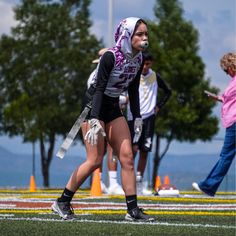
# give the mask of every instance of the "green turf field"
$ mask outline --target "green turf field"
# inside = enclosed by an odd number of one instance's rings
[[[139,206],[144,208],[147,213],[156,217],[156,222],[152,223],[148,223],[128,222],[124,220],[126,209],[125,201],[123,196],[113,196],[105,195],[95,198],[90,196],[89,191],[78,191],[73,202],[74,209],[77,216],[76,220],[72,221],[65,221],[60,219],[60,217],[52,213],[50,207],[52,203],[60,194],[62,190],[38,190],[32,194],[26,190],[0,190],[0,236],[11,235],[57,235],[149,235],[184,235],[188,236],[199,235],[203,236],[208,235],[214,235],[225,236],[236,235],[236,193],[221,193],[212,198],[201,195],[194,192],[181,192],[179,197],[160,197],[156,196],[146,197],[138,197],[139,202]]]

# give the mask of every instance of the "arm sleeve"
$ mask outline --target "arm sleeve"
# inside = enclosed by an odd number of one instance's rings
[[[164,92],[164,96],[158,101],[157,99],[157,104],[156,102],[158,108],[161,109],[169,99],[171,95],[172,91],[171,93],[171,90],[161,77],[157,72],[157,78],[158,88],[161,88]]]
[[[95,92],[93,96],[91,113],[90,117],[98,119],[99,117],[99,113],[101,108],[103,96],[105,90],[107,85],[110,74],[114,66],[115,60],[114,56],[112,52],[107,51],[107,52],[104,53],[100,60],[98,71],[96,84],[96,88]]]
[[[139,94],[139,88],[140,78],[143,66],[143,63],[140,69],[135,77],[134,81],[131,83],[128,89],[129,100],[130,104],[130,108],[133,118],[133,119],[141,117],[140,112]]]

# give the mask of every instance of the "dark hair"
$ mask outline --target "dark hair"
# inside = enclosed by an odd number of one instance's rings
[[[148,61],[153,61],[153,57],[151,53],[147,52],[144,52],[143,55],[143,61],[150,60]]]
[[[135,27],[133,32],[136,32],[137,29],[140,24],[143,23],[147,26],[147,24],[145,20],[141,19],[139,19],[136,23]]]

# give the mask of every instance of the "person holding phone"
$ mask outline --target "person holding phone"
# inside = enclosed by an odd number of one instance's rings
[[[222,95],[220,96],[206,92],[209,97],[218,101],[222,102],[221,114],[221,118],[222,124],[226,129],[223,147],[220,154],[220,158],[208,175],[204,180],[198,183],[195,182],[191,184],[193,188],[198,191],[206,194],[210,196],[214,196],[228,171],[230,167],[235,156],[236,150],[236,53],[230,53],[225,54],[220,61],[220,66],[231,79],[227,87]]]

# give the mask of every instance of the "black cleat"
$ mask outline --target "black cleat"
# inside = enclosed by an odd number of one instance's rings
[[[155,218],[148,215],[144,213],[142,208],[137,207],[137,208],[131,210],[127,212],[126,216],[125,217],[126,220],[131,221],[147,222],[151,222],[155,221]]]
[[[57,200],[56,200],[51,207],[52,211],[58,214],[59,214],[59,216],[65,220],[73,220],[75,218],[74,211],[70,203],[71,202],[60,202]]]

